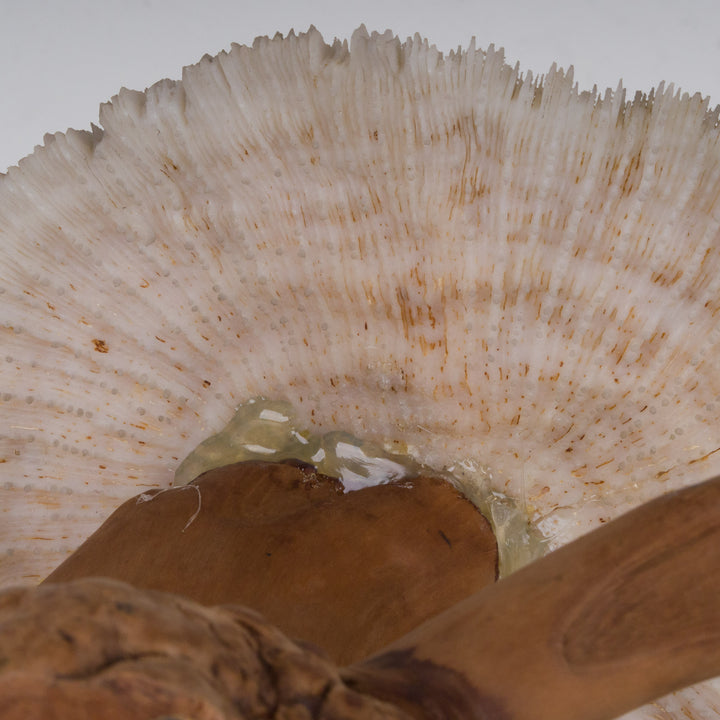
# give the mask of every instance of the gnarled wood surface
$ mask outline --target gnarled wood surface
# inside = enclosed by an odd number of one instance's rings
[[[104,579],[86,579],[67,583],[7,590],[0,594],[0,717],[4,720],[173,720],[266,720],[283,718],[297,720],[404,720],[411,718],[400,710],[347,688],[330,660],[319,651],[294,644],[254,612],[238,607],[207,608],[175,595],[139,590],[120,582]]]

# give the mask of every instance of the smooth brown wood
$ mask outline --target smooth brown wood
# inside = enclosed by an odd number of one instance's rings
[[[44,581],[63,582],[82,577],[105,576],[128,582],[137,587],[179,593],[206,605],[237,603],[256,609],[290,636],[321,646],[340,666],[360,660],[497,578],[497,546],[489,523],[466,498],[444,481],[427,477],[345,493],[339,481],[319,474],[310,466],[261,462],[240,463],[210,471],[188,486],[152,495],[151,501],[128,500],[72,555]]]
[[[454,673],[457,701],[473,709],[462,717],[496,720],[604,720],[616,717],[672,691],[720,674],[720,478],[664,496],[635,510],[483,590],[426,623],[368,661],[347,670],[346,677],[351,684],[407,706],[408,699],[419,717],[451,718],[453,711],[443,714],[437,688],[418,677]]]

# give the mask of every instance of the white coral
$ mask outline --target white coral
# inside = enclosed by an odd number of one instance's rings
[[[417,460],[440,468],[469,457],[487,466],[496,489],[521,497],[558,544],[663,491],[707,478],[720,472],[720,323],[720,155],[717,117],[704,100],[662,88],[627,103],[622,89],[600,95],[578,91],[570,74],[554,68],[541,80],[519,74],[495,49],[442,55],[418,37],[403,44],[389,34],[369,36],[361,29],[349,44],[326,45],[318,33],[256,41],[186,69],[181,83],[163,81],[143,93],[123,91],[101,110],[101,129],[57,135],[0,179],[0,552],[0,585],[42,576],[91,532],[119,501],[148,487],[166,487],[186,452],[227,423],[239,401],[258,395],[289,400],[306,427],[339,428],[378,442],[392,440],[417,449]]]

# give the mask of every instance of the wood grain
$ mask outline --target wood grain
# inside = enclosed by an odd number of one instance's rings
[[[467,692],[478,698],[476,718],[524,720],[604,720],[618,716],[667,693],[720,674],[720,478],[661,497],[629,513],[481,591],[418,628],[381,654],[347,671],[366,690],[376,683],[383,697],[392,698],[392,688],[377,681],[401,656],[405,674],[413,672],[409,657],[416,663],[431,662],[464,678]],[[398,697],[403,693],[403,683],[397,683]]]

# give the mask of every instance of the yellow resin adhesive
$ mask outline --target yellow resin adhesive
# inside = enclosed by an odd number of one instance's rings
[[[202,442],[182,461],[175,474],[175,485],[185,485],[209,470],[242,461],[255,460],[280,461],[290,459],[298,459],[314,465],[320,473],[339,478],[347,491],[390,482],[407,481],[410,488],[412,478],[422,474],[440,476],[455,485],[479,508],[492,524],[498,542],[501,575],[506,575],[542,554],[545,543],[541,534],[531,525],[523,508],[515,501],[499,492],[491,490],[484,475],[487,471],[478,463],[465,459],[442,469],[433,469],[423,466],[411,457],[412,448],[389,445],[384,447],[372,442],[361,440],[348,433],[337,431],[316,435],[299,425],[296,413],[290,403],[258,397],[242,404],[226,427]]]

